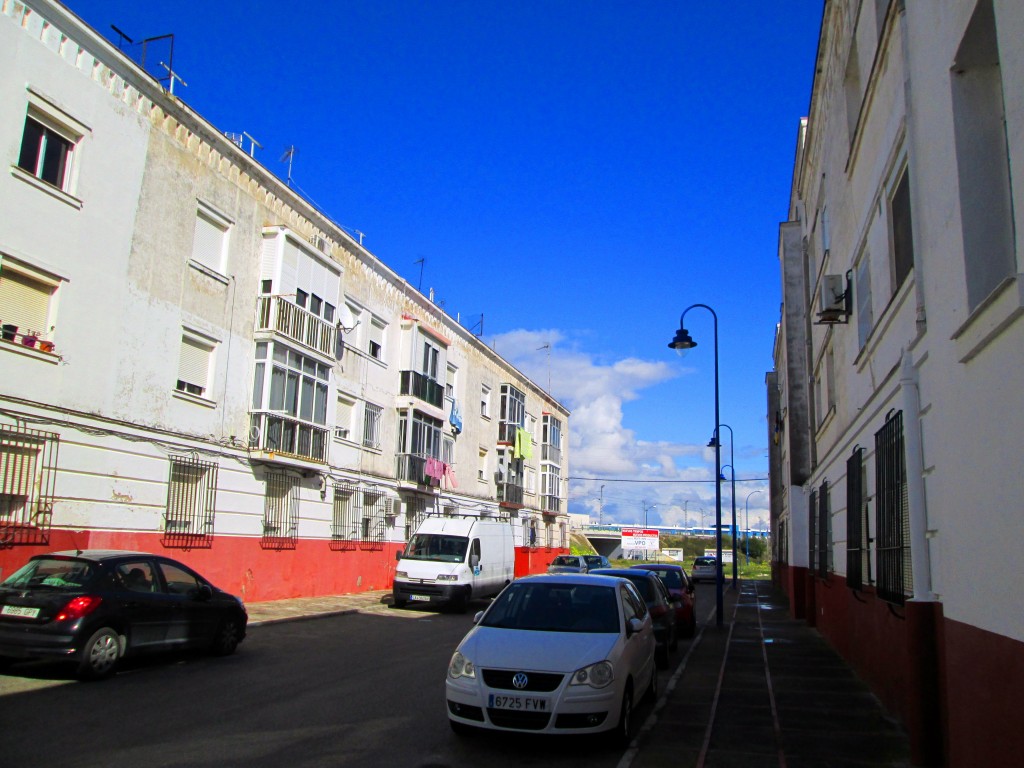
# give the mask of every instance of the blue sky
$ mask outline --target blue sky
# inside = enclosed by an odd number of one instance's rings
[[[721,420],[733,428],[740,523],[748,494],[751,523],[767,519],[767,482],[767,461],[766,387],[780,305],[777,232],[786,215],[798,122],[808,108],[823,0],[719,1],[389,0],[208,3],[200,7],[133,0],[72,0],[69,8],[116,43],[112,23],[135,41],[174,33],[174,68],[188,86],[175,85],[175,93],[222,131],[247,132],[262,144],[255,158],[284,179],[284,150],[294,147],[293,184],[343,227],[364,233],[364,246],[470,328],[483,317],[483,339],[525,372],[572,410],[570,476],[602,479],[569,481],[569,510],[627,523],[672,523],[713,519],[713,452],[705,448],[714,429],[712,314],[691,310],[685,322],[699,346],[680,360],[667,347],[684,308],[702,302],[718,314]],[[152,42],[146,56],[150,66],[167,59],[165,43]],[[729,429],[723,429],[723,464],[730,463]]]

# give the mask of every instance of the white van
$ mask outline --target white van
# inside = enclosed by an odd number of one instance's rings
[[[431,516],[425,519],[411,538],[405,550],[397,553],[398,562],[393,588],[394,607],[403,607],[410,601],[448,605],[464,612],[468,600],[496,595],[514,578],[515,553],[511,521],[482,518],[474,516],[452,517]]]

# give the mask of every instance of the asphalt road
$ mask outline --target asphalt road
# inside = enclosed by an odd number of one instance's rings
[[[379,611],[254,627],[236,655],[219,659],[199,654],[156,658],[129,665],[112,679],[94,683],[74,683],[66,669],[47,665],[18,665],[0,676],[0,768],[60,767],[255,766],[298,768],[306,766],[357,766],[420,767],[557,765],[561,768],[614,768],[622,754],[594,738],[557,739],[494,734],[459,739],[449,730],[444,703],[444,675],[452,650],[471,625],[472,609],[464,615],[431,612],[424,609],[396,610],[382,606]]]

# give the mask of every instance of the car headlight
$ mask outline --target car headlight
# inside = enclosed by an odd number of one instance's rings
[[[607,686],[614,680],[614,673],[612,664],[607,661],[602,661],[577,670],[573,675],[569,685],[588,685],[594,688],[602,688]]]
[[[408,573],[404,571],[398,570],[396,570],[395,576],[396,578],[400,578],[407,579],[408,577]]]
[[[457,650],[452,657],[449,665],[448,672],[449,676],[456,679],[462,677],[475,679],[475,667],[473,663],[459,652]]]
[[[436,580],[440,582],[454,582],[458,579],[457,575],[453,574],[439,574]]]

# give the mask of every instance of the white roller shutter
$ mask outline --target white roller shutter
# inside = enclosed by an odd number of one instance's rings
[[[185,335],[182,339],[178,378],[182,381],[206,389],[208,376],[210,356],[212,351],[211,347]]]
[[[41,336],[49,332],[48,322],[49,303],[53,291],[53,287],[6,268],[0,271],[0,323],[17,326],[17,334],[24,334],[32,330]]]
[[[192,256],[193,260],[218,272],[223,272],[223,257],[227,228],[201,210],[197,213]]]

